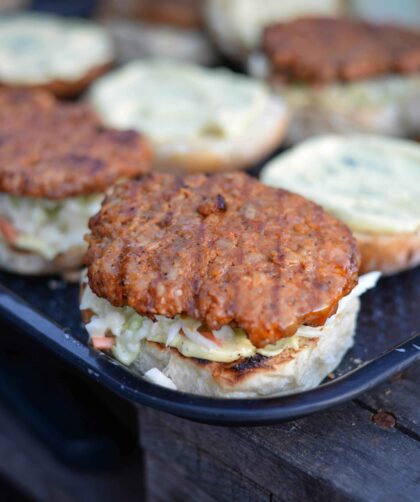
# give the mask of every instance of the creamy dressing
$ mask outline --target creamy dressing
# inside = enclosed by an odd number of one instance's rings
[[[395,139],[388,139],[372,136],[355,135],[346,137],[334,136],[325,136],[309,140],[270,162],[262,172],[261,179],[264,183],[296,192],[318,203],[349,225],[355,231],[374,233],[408,233],[420,231],[420,146],[413,142]]]
[[[88,219],[99,211],[103,195],[72,197],[60,201],[14,196],[3,193],[0,196],[0,218],[4,218],[9,221],[17,232],[17,238],[13,245],[19,250],[33,252],[47,259],[52,259],[59,254],[67,251],[75,247],[82,247],[86,245],[83,239],[88,230]]]
[[[108,125],[119,128],[131,128],[142,131],[156,143],[162,143],[172,139],[189,140],[204,138],[222,139],[240,137],[265,110],[271,95],[264,84],[253,79],[224,69],[208,69],[188,64],[156,60],[154,61],[134,61],[98,80],[93,86],[90,93],[90,101]]]
[[[325,336],[335,329],[340,321],[349,302],[363,294],[366,290],[375,286],[380,274],[376,271],[359,277],[359,283],[350,294],[340,300],[337,312],[327,320],[324,326],[317,327],[301,326],[294,336],[281,339],[276,343],[260,348],[255,347],[250,341],[243,330],[229,326],[223,326],[220,330],[212,331],[213,340],[202,335],[198,329],[202,325],[199,321],[186,317],[177,316],[171,319],[158,315],[154,321],[138,314],[130,307],[117,308],[113,306],[106,300],[95,295],[90,288],[86,281],[86,275],[83,279],[84,285],[80,309],[93,311],[93,315],[86,327],[92,341],[96,337],[100,338],[110,334],[115,336],[115,344],[112,350],[115,357],[121,362],[126,365],[133,363],[139,354],[145,341],[155,342],[166,346],[175,348],[186,357],[193,357],[218,362],[229,362],[259,354],[270,357],[278,355],[287,349],[298,349],[303,340]]]
[[[111,62],[113,58],[113,49],[111,41],[104,29],[92,23],[78,19],[71,19],[45,14],[26,13],[17,15],[3,16],[0,20],[0,79],[4,82],[14,84],[31,85],[47,83],[53,79],[68,80],[77,80],[81,78],[92,68]]]

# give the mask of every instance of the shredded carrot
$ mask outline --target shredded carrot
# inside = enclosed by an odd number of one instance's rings
[[[7,243],[13,244],[15,242],[18,235],[17,231],[14,227],[10,222],[10,221],[5,218],[0,218],[0,232],[3,236]]]
[[[202,336],[203,336],[211,341],[220,347],[223,345],[221,340],[217,339],[212,332],[200,327],[198,330]]]
[[[114,346],[115,342],[115,338],[113,337],[99,336],[94,336],[96,337],[92,337],[92,344],[96,349],[101,350],[108,350],[112,348]]]

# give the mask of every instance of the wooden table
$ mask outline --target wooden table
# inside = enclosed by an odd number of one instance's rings
[[[149,501],[197,501],[202,502],[245,501],[348,501],[385,502],[420,501],[420,361],[392,380],[351,402],[325,412],[277,426],[245,428],[226,428],[200,424],[142,407],[139,408],[140,438],[144,453],[146,488]]]

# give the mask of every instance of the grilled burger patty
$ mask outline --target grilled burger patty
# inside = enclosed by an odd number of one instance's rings
[[[302,81],[314,83],[322,83],[336,81],[351,81],[381,75],[397,73],[408,74],[420,71],[420,33],[396,26],[377,25],[357,20],[309,17],[287,22],[276,23],[266,28],[263,35],[262,45],[273,69],[274,75],[281,77],[288,81]]]
[[[118,131],[105,127],[91,110],[85,105],[58,102],[52,95],[42,91],[0,90],[0,191],[13,195],[60,200],[73,196],[104,192],[108,187],[120,178],[137,176],[146,172],[150,167],[151,153],[148,144],[141,135],[133,131]]]
[[[216,330],[228,324],[242,328],[257,348],[294,334],[300,325],[320,326],[334,313],[341,298],[352,290],[357,281],[359,257],[355,242],[348,228],[315,204],[289,192],[265,186],[243,173],[208,176],[202,175],[181,177],[172,175],[152,174],[140,179],[117,185],[104,201],[101,211],[90,221],[89,249],[86,258],[90,288],[98,296],[104,298],[117,307],[130,306],[140,314],[152,318],[156,315],[171,317],[181,314],[200,321],[204,329]]]

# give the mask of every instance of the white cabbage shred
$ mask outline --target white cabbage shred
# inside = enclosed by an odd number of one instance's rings
[[[7,219],[17,231],[18,236],[14,246],[18,249],[35,253],[49,260],[75,247],[85,247],[83,238],[88,229],[87,226],[89,218],[99,211],[103,195],[95,195],[72,197],[57,201],[39,198],[19,197],[2,193],[0,197],[0,217]]]
[[[300,326],[296,334],[291,337],[281,339],[275,344],[259,348],[253,346],[242,329],[232,327],[227,325],[218,330],[211,331],[215,341],[202,335],[198,330],[201,324],[199,321],[183,316],[177,316],[172,319],[158,315],[154,321],[138,314],[130,307],[114,307],[106,300],[95,295],[92,291],[84,278],[85,286],[80,306],[81,310],[89,309],[95,313],[86,327],[91,338],[102,337],[110,334],[115,336],[115,344],[112,350],[115,357],[125,365],[130,365],[139,355],[144,340],[152,341],[176,348],[187,357],[192,356],[222,362],[229,362],[244,357],[249,357],[257,353],[268,356],[274,356],[289,348],[298,349],[300,338],[317,338],[323,336],[325,331],[343,312],[349,301],[375,286],[380,276],[380,272],[372,272],[359,277],[359,284],[354,288],[350,294],[340,300],[337,312],[327,320],[324,326],[317,327],[305,326]]]
[[[144,377],[151,382],[161,386],[166,387],[173,390],[178,390],[174,382],[162,372],[157,368],[152,368],[144,373]]]

